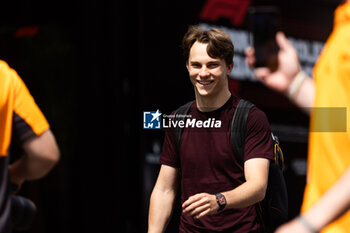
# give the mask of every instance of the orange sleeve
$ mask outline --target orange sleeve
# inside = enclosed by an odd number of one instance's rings
[[[25,139],[26,135],[40,135],[50,127],[46,119],[32,97],[24,83],[15,71],[8,66],[6,62],[0,60],[0,156],[6,156],[9,148],[13,128],[16,128],[16,124],[14,127],[14,116],[17,116],[24,128],[21,132],[24,135],[18,135],[24,139]]]
[[[10,144],[12,128],[12,104],[13,106],[12,90],[13,84],[8,76],[8,73],[6,68],[7,64],[0,60],[0,156],[6,156],[8,151],[9,144]]]
[[[41,111],[35,102],[29,91],[24,83],[12,68],[10,71],[12,77],[15,84],[14,95],[15,95],[14,106],[14,114],[18,115],[32,130],[36,135],[40,135],[49,128],[49,124]]]

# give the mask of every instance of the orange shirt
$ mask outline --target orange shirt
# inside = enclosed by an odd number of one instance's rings
[[[311,115],[311,121],[308,160],[308,178],[302,208],[302,212],[304,212],[314,205],[328,189],[332,187],[350,165],[350,77],[350,1],[338,7],[335,12],[334,26],[333,31],[329,38],[315,67],[314,74],[316,89],[315,108]],[[322,232],[350,232],[350,210],[343,217],[326,227]]]
[[[39,135],[49,128],[49,125],[45,118],[33,99],[25,85],[16,72],[8,66],[6,62],[0,60],[0,156],[7,156],[11,138],[14,116],[24,122],[26,128],[30,130],[32,134]],[[19,135],[26,138],[28,135],[28,131],[25,135]]]

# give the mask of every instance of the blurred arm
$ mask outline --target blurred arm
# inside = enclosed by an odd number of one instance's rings
[[[58,147],[54,136],[50,129],[48,129],[42,134],[27,141],[23,144],[24,154],[19,159],[9,166],[10,179],[14,183],[20,186],[24,181],[28,180],[32,180],[41,178],[47,174],[54,166],[58,162],[60,155]]]
[[[313,79],[309,77],[306,77],[301,84],[301,85],[296,92],[295,96],[289,99],[292,101],[297,105],[302,108],[303,111],[310,115],[313,104],[314,106],[315,92],[315,85]]]
[[[312,227],[315,231],[319,231],[342,215],[348,210],[350,209],[350,166],[342,177],[338,180],[336,184],[326,192],[318,202],[310,209],[301,216],[304,218],[308,225]],[[305,233],[309,232],[303,224],[297,219],[295,219],[290,222],[280,227],[277,231],[279,233],[292,233],[296,232]]]

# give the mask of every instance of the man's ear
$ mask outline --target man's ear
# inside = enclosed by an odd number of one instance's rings
[[[226,75],[229,75],[231,73],[234,66],[234,62],[231,63],[233,64],[228,65],[228,74]]]
[[[189,72],[189,64],[187,59],[186,63],[186,67]]]

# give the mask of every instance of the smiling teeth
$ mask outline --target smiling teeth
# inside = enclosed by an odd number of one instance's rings
[[[198,81],[199,83],[203,85],[207,85],[211,83],[211,81]]]

